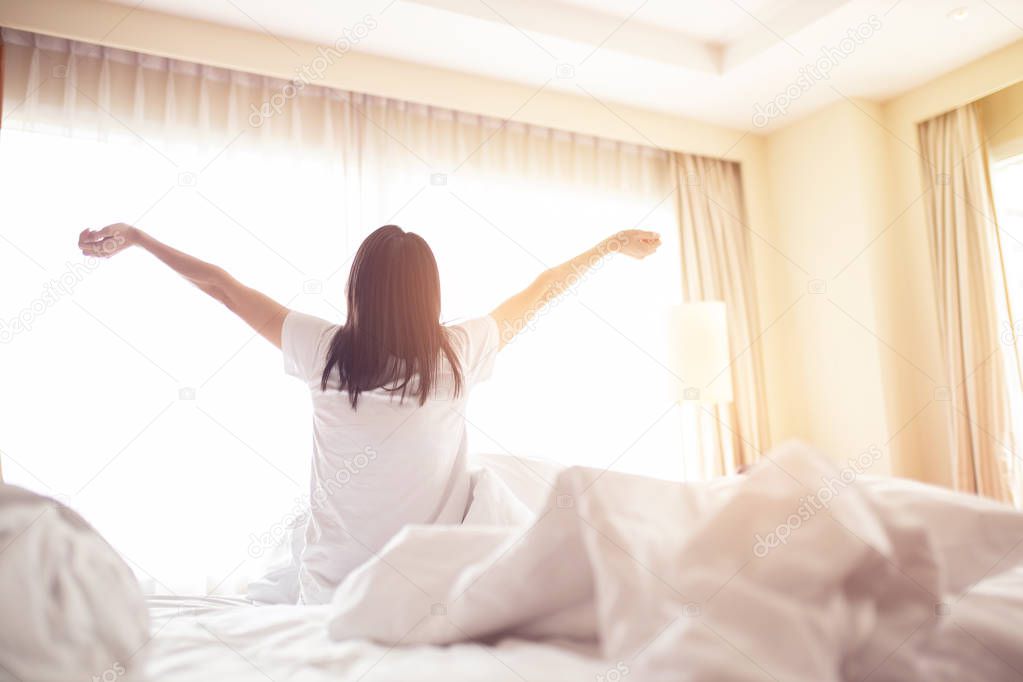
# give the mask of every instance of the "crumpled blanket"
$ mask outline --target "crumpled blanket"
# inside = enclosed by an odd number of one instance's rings
[[[1023,514],[999,504],[911,482],[866,477],[868,453],[840,468],[804,445],[793,442],[774,450],[748,474],[708,484],[688,485],[575,467],[561,471],[538,515],[526,526],[408,527],[339,586],[331,605],[330,634],[333,639],[360,637],[392,645],[493,640],[504,636],[594,641],[610,663],[608,677],[669,681],[706,679],[811,681],[940,679],[977,680],[1015,679],[1023,664],[1023,597],[998,598],[987,586],[1017,575],[1023,563]]]
[[[0,680],[58,680],[129,679],[143,666],[142,656],[132,656],[149,638],[149,617],[138,582],[129,567],[106,541],[74,511],[55,500],[12,485],[0,484]]]

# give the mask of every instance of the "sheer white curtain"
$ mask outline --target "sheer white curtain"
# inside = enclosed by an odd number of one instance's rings
[[[668,310],[681,296],[679,249],[670,160],[663,151],[419,106],[6,30],[5,126],[0,141],[0,200],[4,208],[0,264],[6,275],[0,312],[4,471],[7,479],[69,500],[121,550],[152,589],[182,591],[232,590],[246,581],[260,563],[249,554],[250,535],[277,532],[307,490],[309,427],[305,389],[281,375],[279,354],[204,296],[138,252],[101,264],[83,260],[74,247],[78,231],[119,220],[136,223],[164,240],[216,263],[293,308],[341,320],[348,259],[367,232],[384,223],[397,223],[429,239],[441,266],[445,316],[451,320],[484,313],[546,266],[561,261],[616,230],[638,226],[660,231],[667,242],[657,258],[643,263],[615,260],[594,273],[503,352],[495,378],[477,391],[470,413],[472,449],[520,454],[680,479],[683,425],[668,356]]]

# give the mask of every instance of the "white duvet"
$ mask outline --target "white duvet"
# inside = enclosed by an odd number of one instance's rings
[[[133,573],[111,546],[77,513],[57,501],[16,486],[0,483],[0,681],[122,680],[132,679],[144,663],[144,655],[136,655],[149,638],[149,622],[142,595]]]
[[[470,513],[484,520],[480,525],[409,527],[392,540],[379,556],[352,573],[337,590],[330,611],[330,634],[333,639],[366,638],[385,644],[439,644],[513,636],[526,639],[567,638],[596,642],[608,664],[607,679],[664,680],[795,680],[1018,679],[1023,668],[1023,598],[1018,587],[1023,556],[1023,515],[1007,507],[915,483],[859,477],[855,468],[839,469],[801,444],[776,449],[748,475],[694,486],[579,468],[564,469],[549,485],[545,502],[536,516],[502,512],[507,495],[478,491]],[[525,524],[486,525],[486,518],[529,519]]]

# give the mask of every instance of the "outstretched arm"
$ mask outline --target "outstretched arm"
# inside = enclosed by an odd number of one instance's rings
[[[577,285],[586,272],[600,264],[604,259],[617,253],[621,253],[640,260],[653,253],[660,245],[660,236],[654,232],[638,230],[627,230],[608,237],[593,247],[568,261],[543,272],[527,287],[504,302],[490,313],[497,323],[500,333],[500,347],[502,348],[534,319],[543,307]]]
[[[107,258],[136,245],[146,250],[209,295],[222,303],[261,335],[277,347],[281,347],[281,333],[283,322],[289,310],[265,295],[240,283],[222,268],[189,255],[164,244],[144,232],[124,223],[116,223],[98,230],[85,230],[79,236],[79,246],[85,255]]]

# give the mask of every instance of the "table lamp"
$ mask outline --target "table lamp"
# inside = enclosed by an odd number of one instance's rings
[[[686,453],[698,454],[697,478],[703,478],[713,475],[720,466],[720,461],[729,456],[730,445],[714,406],[730,403],[733,399],[731,368],[731,355],[728,341],[726,305],[723,301],[701,301],[684,303],[672,309],[670,325],[670,358],[675,379],[676,399],[680,406],[683,481],[690,479],[690,466],[694,459]]]
[[[681,304],[672,309],[670,334],[671,354],[678,393],[677,398],[679,402],[699,402],[707,404],[729,403],[733,398],[730,366],[731,360],[727,329],[726,307],[724,301],[701,301]]]

